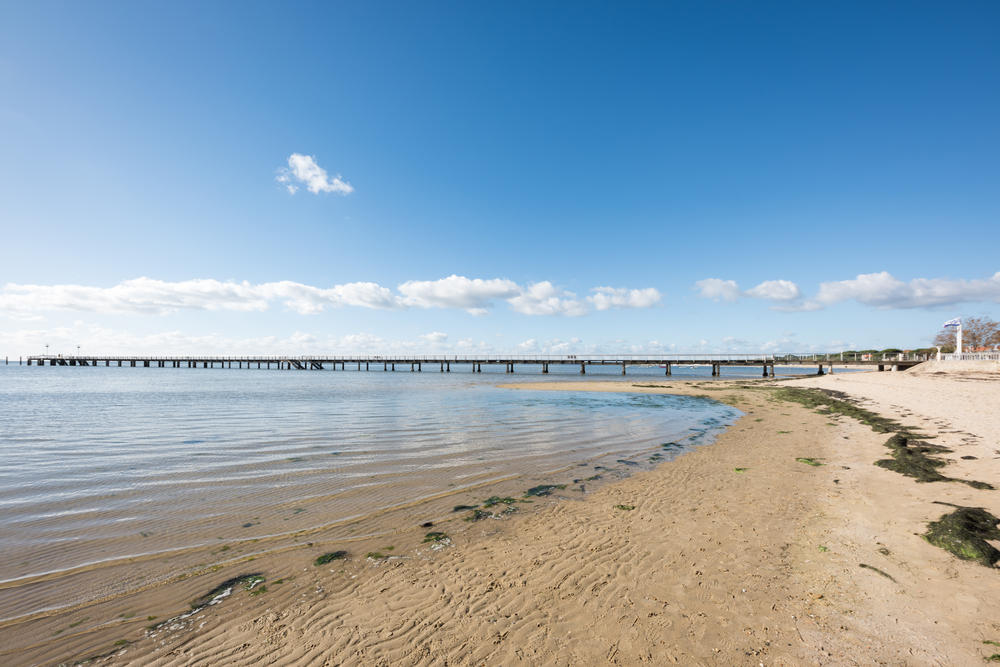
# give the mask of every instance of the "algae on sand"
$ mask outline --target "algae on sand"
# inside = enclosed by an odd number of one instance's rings
[[[263,582],[265,577],[260,573],[254,573],[236,576],[223,582],[199,598],[191,602],[191,607],[194,609],[210,604],[219,597],[229,593],[233,589],[237,586],[242,585],[246,590],[251,590],[259,583]]]
[[[929,456],[929,454],[951,453],[951,449],[917,440],[906,434],[896,433],[884,445],[890,449],[892,458],[877,460],[874,465],[914,478],[919,482],[954,481],[963,483],[977,489],[993,489],[994,487],[988,483],[971,480],[965,480],[943,476],[937,469],[946,466],[946,461]]]
[[[982,508],[955,506],[955,511],[941,516],[939,520],[929,523],[927,532],[921,535],[927,542],[946,550],[963,560],[973,560],[986,567],[994,567],[1000,557],[1000,552],[986,540],[1000,540],[1000,520]]]
[[[525,492],[525,496],[534,496],[538,497],[550,495],[554,490],[562,490],[566,488],[565,484],[561,485],[540,485],[530,488]]]
[[[796,461],[810,466],[817,467],[825,465],[818,460],[813,458],[805,457],[797,457]]]
[[[314,561],[314,566],[321,566],[333,561],[346,559],[348,555],[347,551],[341,550],[326,553],[316,558]]]

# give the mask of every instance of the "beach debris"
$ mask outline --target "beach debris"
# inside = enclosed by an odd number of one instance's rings
[[[817,547],[820,552],[827,552],[829,551],[828,547],[821,545]]]
[[[465,511],[474,509],[478,506],[474,505],[466,505],[458,505],[454,506],[452,511],[455,512]]]
[[[434,523],[432,521],[428,521],[423,523],[422,524],[421,522],[420,527],[425,528],[433,527]]]
[[[530,488],[525,492],[525,496],[533,496],[540,497],[549,495],[555,490],[562,490],[566,488],[565,484],[561,485],[540,485]]]
[[[929,455],[934,454],[951,453],[951,449],[918,440],[907,434],[897,432],[884,443],[890,450],[892,458],[877,460],[874,465],[914,478],[919,482],[954,481],[966,484],[977,489],[994,489],[990,484],[973,480],[966,480],[944,476],[937,469],[945,466],[947,461]]]
[[[1000,558],[1000,552],[986,540],[1000,540],[999,519],[982,508],[957,506],[946,503],[938,503],[957,508],[953,512],[943,515],[936,521],[928,523],[928,530],[921,536],[929,543],[946,550],[962,560],[973,560],[986,567],[994,567]]]
[[[739,473],[743,473],[750,469],[746,467],[735,467],[733,472]]]
[[[615,462],[631,466],[635,466],[639,465],[637,462],[625,459],[619,459]]]
[[[635,506],[631,505],[623,504],[619,504],[614,506],[615,510],[616,509],[627,511],[635,510]]]
[[[348,552],[343,550],[339,550],[337,551],[325,553],[321,555],[314,560],[314,566],[321,566],[329,563],[333,561],[346,559],[348,556]]]
[[[870,570],[895,583],[898,583],[892,576],[880,569],[870,565],[864,563],[860,563],[859,567]]]
[[[814,467],[823,466],[824,464],[818,460],[813,458],[805,457],[797,457],[795,461]]]

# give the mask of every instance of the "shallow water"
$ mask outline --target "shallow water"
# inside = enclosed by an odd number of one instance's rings
[[[59,580],[140,558],[160,558],[159,573],[167,572],[162,556],[238,541],[279,539],[302,531],[342,524],[345,539],[359,532],[378,532],[378,514],[432,498],[460,499],[472,490],[504,480],[524,479],[523,488],[584,463],[624,472],[632,468],[619,459],[649,464],[646,453],[666,442],[682,442],[670,455],[710,438],[736,417],[737,410],[708,400],[675,396],[505,390],[495,384],[531,376],[455,369],[452,373],[312,372],[251,370],[0,366],[0,587],[0,621],[125,590],[143,584],[143,574],[132,569],[128,581],[94,577],[74,582],[72,595],[59,589]],[[634,378],[662,377],[656,369],[629,369]],[[537,379],[580,378],[568,368]],[[615,368],[589,370],[589,375],[618,375]],[[707,368],[690,373],[707,377]]]

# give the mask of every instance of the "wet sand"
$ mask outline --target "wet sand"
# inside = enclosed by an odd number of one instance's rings
[[[396,536],[390,558],[370,559],[352,545],[350,558],[317,567],[300,550],[266,561],[244,561],[246,573],[261,572],[267,580],[249,592],[238,586],[221,603],[163,624],[132,618],[106,619],[101,631],[77,635],[69,628],[58,642],[39,636],[35,647],[3,656],[4,662],[50,662],[102,653],[104,662],[170,664],[482,664],[978,664],[1000,649],[983,641],[1000,641],[1000,582],[997,570],[959,559],[920,538],[927,524],[952,509],[936,502],[982,507],[1000,516],[1000,493],[953,482],[922,483],[872,464],[887,457],[886,436],[850,418],[779,400],[765,386],[821,386],[861,397],[866,407],[935,437],[934,442],[953,449],[943,470],[951,477],[1000,483],[996,406],[1000,405],[1000,382],[899,373],[867,373],[779,382],[582,381],[515,385],[533,389],[658,392],[709,396],[736,406],[746,414],[713,444],[584,494],[555,490],[566,501],[524,506],[509,519],[466,522],[454,518]],[[428,531],[446,532],[447,542],[421,542]]]

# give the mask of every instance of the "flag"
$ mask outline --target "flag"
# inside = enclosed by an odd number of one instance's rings
[[[954,318],[944,323],[942,327],[961,327],[961,318]]]

